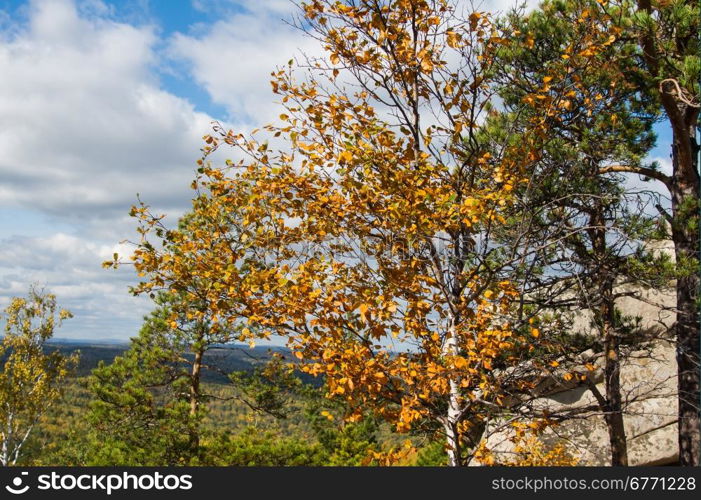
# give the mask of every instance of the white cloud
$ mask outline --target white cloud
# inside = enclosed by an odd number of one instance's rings
[[[249,0],[235,3],[239,8],[220,21],[194,34],[176,34],[170,42],[170,55],[188,62],[192,76],[209,94],[214,102],[225,106],[230,115],[229,119],[238,127],[255,126],[270,122],[279,112],[269,84],[271,72],[300,53],[319,54],[321,50],[317,42],[305,36],[298,30],[288,25],[294,11],[294,5],[286,0],[268,0],[261,2]]]
[[[643,209],[646,214],[655,217],[659,216],[659,212],[655,205],[658,204],[666,210],[671,212],[671,201],[668,190],[661,181],[644,177],[637,174],[627,173],[623,174],[624,180],[624,186],[628,193],[632,194],[637,202],[642,204]],[[647,158],[647,162],[657,162],[659,169],[664,174],[671,175],[673,169],[671,159],[662,157],[652,156]]]
[[[31,225],[40,218],[34,214],[44,214],[43,233],[39,234],[35,227],[19,229],[21,222],[0,229],[0,306],[5,306],[9,297],[25,295],[31,283],[38,283],[57,294],[59,302],[77,315],[62,330],[64,334],[89,338],[134,336],[142,316],[150,306],[148,300],[131,298],[126,289],[137,281],[130,269],[116,271],[102,270],[99,264],[113,253],[115,243],[125,238],[135,238],[134,224],[127,215],[137,192],[157,210],[176,215],[187,208],[191,194],[189,187],[201,145],[201,136],[210,130],[211,117],[196,111],[191,103],[160,88],[155,68],[159,62],[157,30],[151,26],[134,26],[109,20],[110,9],[98,0],[83,1],[78,10],[71,0],[32,0],[24,9],[27,22],[3,16],[0,28],[0,209]]]
[[[72,2],[65,0],[44,0],[31,3],[28,27],[0,47],[0,105],[0,174],[3,178],[0,195],[3,205],[36,209],[81,219],[98,219],[98,223],[124,214],[139,191],[148,200],[165,207],[181,206],[188,197],[188,181],[192,176],[202,135],[209,130],[210,116],[196,112],[188,101],[161,90],[152,70],[156,57],[154,46],[157,40],[151,27],[136,27],[99,18],[86,19],[79,16]]]
[[[76,317],[55,333],[58,337],[68,336],[92,339],[127,337],[135,334],[139,319],[152,307],[147,299],[132,297],[128,292],[128,286],[135,283],[136,278],[130,268],[125,267],[113,272],[101,269],[100,263],[109,258],[114,252],[127,253],[128,249],[121,245],[101,245],[89,240],[63,233],[57,233],[44,237],[27,237],[17,236],[0,240],[0,308],[5,308],[11,296],[25,296],[30,284],[36,284],[56,294],[59,305],[72,311]]]
[[[543,0],[483,0],[482,2],[477,4],[478,8],[488,10],[495,13],[499,12],[504,13],[514,7],[524,6],[526,10],[532,10]]]
[[[248,129],[273,121],[280,111],[269,86],[270,74],[276,67],[285,65],[288,60],[302,54],[319,57],[323,51],[318,42],[290,25],[299,10],[290,0],[229,0],[209,1],[195,0],[192,5],[203,10],[214,9],[222,15],[223,19],[210,26],[200,26],[190,34],[177,33],[169,42],[169,53],[174,59],[187,61],[192,76],[200,86],[206,90],[213,101],[224,106],[229,113],[229,119],[237,128]],[[459,8],[504,12],[516,5],[525,5],[528,10],[538,5],[538,0],[458,0]]]
[[[284,0],[263,3],[249,2],[237,6],[233,14],[201,32],[202,36],[178,35],[170,41],[170,61],[163,58],[157,26],[115,22],[114,9],[99,0],[81,0],[79,6],[72,0],[31,0],[16,18],[4,14],[0,20],[0,153],[0,209],[32,224],[43,214],[42,232],[35,227],[17,231],[19,222],[11,224],[7,232],[0,228],[0,307],[12,296],[25,295],[30,284],[36,282],[57,294],[59,301],[77,315],[63,331],[77,337],[125,337],[135,334],[149,302],[132,298],[126,288],[137,280],[130,270],[104,271],[99,264],[113,253],[113,244],[125,238],[135,238],[134,222],[126,215],[137,193],[158,212],[168,212],[170,222],[187,208],[192,194],[189,188],[201,144],[201,136],[209,132],[212,117],[195,110],[192,103],[161,88],[158,73],[172,64],[190,63],[195,80],[203,85],[216,102],[224,102],[233,115],[253,116],[257,124],[273,115],[273,97],[268,84],[270,70],[291,57],[298,46],[307,47],[299,32],[281,22],[290,12],[291,4]]]

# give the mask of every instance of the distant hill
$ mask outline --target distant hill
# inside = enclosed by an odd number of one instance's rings
[[[116,344],[103,344],[80,342],[82,341],[73,342],[66,340],[52,340],[45,345],[44,351],[53,351],[57,350],[67,355],[80,350],[80,359],[77,371],[77,375],[82,376],[89,374],[98,364],[101,360],[108,364],[113,361],[115,357],[125,352],[128,348],[128,343]]]
[[[278,353],[288,360],[295,360],[288,348],[277,346],[257,346],[253,348],[243,344],[233,344],[229,345],[222,345],[212,348],[205,354],[204,363],[217,368],[218,370],[204,370],[204,379],[211,382],[223,382],[227,380],[226,376],[218,371],[229,373],[235,371],[252,371],[255,366],[270,359],[272,353]],[[80,360],[77,372],[78,377],[87,375],[102,361],[109,365],[116,356],[123,354],[129,347],[128,342],[98,342],[87,340],[53,339],[46,344],[45,349],[49,351],[57,350],[65,354],[70,354],[76,351],[80,351]]]

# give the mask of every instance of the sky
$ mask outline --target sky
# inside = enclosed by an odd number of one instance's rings
[[[59,303],[75,315],[54,336],[92,340],[124,340],[137,334],[143,315],[153,308],[146,297],[132,297],[127,288],[138,280],[128,265],[116,270],[102,270],[101,263],[116,252],[129,256],[131,247],[124,240],[137,240],[134,221],[127,215],[138,196],[173,223],[190,206],[190,187],[203,138],[215,120],[242,132],[271,121],[279,112],[268,83],[270,72],[296,55],[320,53],[318,45],[288,24],[295,6],[287,0],[0,0],[0,309],[14,296],[24,296],[33,283],[56,294]],[[653,156],[667,166],[669,137],[663,131]],[[511,6],[512,0],[486,0],[482,8],[497,11]]]

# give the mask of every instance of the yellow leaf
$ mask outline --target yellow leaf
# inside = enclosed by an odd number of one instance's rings
[[[369,308],[370,307],[366,304],[364,303],[360,305],[358,309],[359,309],[360,314],[363,321],[367,321],[367,317],[366,315]]]
[[[339,153],[338,158],[339,163],[347,163],[351,161],[352,161],[353,157],[352,153],[346,150]]]
[[[482,18],[482,14],[478,12],[472,12],[469,17],[470,29],[474,32],[477,27],[478,21]]]
[[[448,30],[446,33],[446,41],[449,47],[454,48],[458,48],[459,46],[459,42],[460,38],[458,34],[452,30]]]

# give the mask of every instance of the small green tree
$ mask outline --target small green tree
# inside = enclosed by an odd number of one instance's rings
[[[419,466],[435,467],[436,466],[446,466],[448,463],[448,457],[445,448],[445,444],[441,441],[429,441],[426,445],[419,449],[414,465]]]
[[[201,465],[230,466],[319,466],[328,465],[328,453],[320,443],[296,436],[286,436],[270,431],[266,432],[254,427],[249,427],[238,433],[223,432],[209,443],[206,455]]]
[[[179,465],[199,463],[205,460],[206,446],[201,443],[204,418],[209,400],[223,398],[207,392],[202,382],[205,374],[229,375],[232,392],[224,398],[237,399],[253,410],[284,418],[284,383],[290,383],[291,377],[279,360],[274,359],[263,368],[250,373],[226,373],[213,361],[206,359],[207,351],[214,346],[230,342],[232,335],[226,330],[213,331],[207,314],[196,320],[194,312],[205,308],[199,302],[185,302],[181,294],[161,292],[154,296],[157,307],[145,320],[138,336],[132,339],[130,348],[110,365],[100,364],[93,372],[89,380],[89,387],[95,396],[89,417],[93,427],[103,438],[90,463],[97,465]]]
[[[110,365],[100,364],[93,372],[88,384],[96,398],[91,407],[90,419],[93,425],[112,446],[101,448],[103,454],[96,458],[96,463],[103,464],[115,463],[137,465],[172,465],[189,463],[199,452],[199,432],[202,415],[201,405],[203,397],[200,386],[204,353],[209,345],[223,339],[208,337],[207,321],[171,320],[172,305],[179,300],[178,295],[162,293],[155,297],[157,308],[146,318],[138,336],[132,339],[130,348]]]
[[[56,296],[31,287],[27,298],[14,297],[5,311],[5,335],[0,346],[0,357],[3,361],[0,373],[0,464],[4,466],[13,465],[17,462],[24,444],[38,421],[48,408],[61,397],[65,379],[77,362],[78,354],[66,356],[57,351],[45,353],[45,342],[52,337],[55,328],[72,315],[69,311],[62,309],[57,312]]]
[[[330,400],[324,396],[324,390],[307,386],[302,393],[305,400],[304,417],[308,422],[317,440],[327,454],[325,465],[334,466],[346,466],[375,465],[370,459],[372,451],[380,451],[380,445],[378,442],[379,420],[369,413],[364,418],[356,422],[345,422],[343,416],[352,410],[342,401]]]

